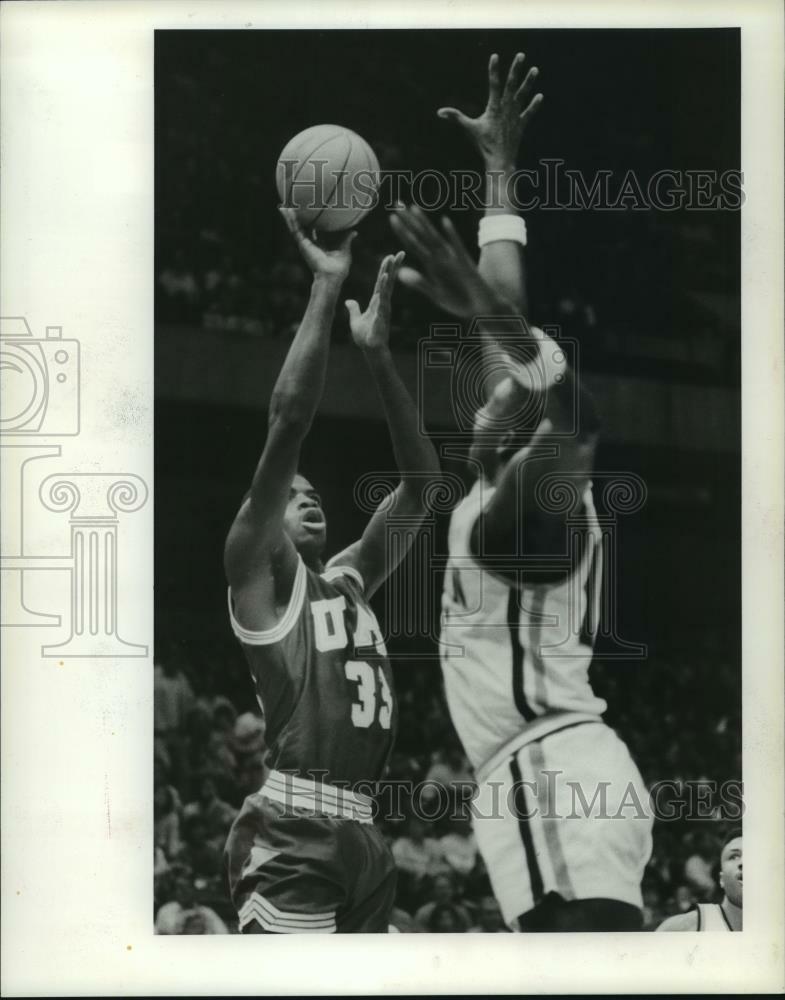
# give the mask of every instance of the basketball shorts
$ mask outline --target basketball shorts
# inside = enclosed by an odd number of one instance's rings
[[[557,893],[566,900],[597,898],[618,900],[641,908],[641,879],[652,849],[652,818],[647,789],[624,743],[601,720],[572,723],[529,741],[515,740],[514,751],[496,757],[479,775],[479,791],[474,803],[474,832],[506,923],[515,929],[517,918],[535,907],[549,893]]]
[[[370,804],[357,808],[357,797],[296,777],[296,792],[282,794],[282,776],[273,771],[260,791],[248,797],[228,836],[225,858],[232,901],[238,913],[242,933],[387,933],[395,895],[396,871],[393,857],[381,833],[371,822]]]

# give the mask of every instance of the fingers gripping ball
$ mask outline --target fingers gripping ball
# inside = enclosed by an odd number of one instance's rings
[[[276,171],[276,182],[282,205],[294,208],[303,227],[327,232],[344,230],[354,227],[376,204],[379,181],[379,163],[371,147],[356,133],[341,126],[324,124],[311,127],[299,133],[287,143],[279,158]]]

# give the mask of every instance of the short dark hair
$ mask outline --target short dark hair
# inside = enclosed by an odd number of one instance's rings
[[[734,840],[742,837],[742,827],[740,826],[732,829],[728,832],[723,841],[721,846],[720,853],[721,854],[730,842]]]

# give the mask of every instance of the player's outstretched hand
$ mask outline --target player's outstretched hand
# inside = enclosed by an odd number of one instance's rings
[[[505,84],[501,85],[498,54],[493,54],[490,58],[488,71],[489,90],[486,108],[478,118],[470,118],[455,107],[443,107],[436,112],[439,117],[456,122],[468,133],[489,166],[501,169],[514,167],[521,138],[527,125],[542,103],[544,97],[540,92],[531,97],[540,71],[533,66],[523,79],[525,56],[519,52],[512,61]]]
[[[366,310],[362,313],[356,300],[347,300],[345,304],[349,313],[350,326],[353,340],[357,346],[364,350],[371,350],[386,346],[389,341],[392,291],[405,255],[402,251],[394,255],[387,255],[381,263],[372,296]]]
[[[405,207],[401,205],[396,208],[390,219],[393,230],[409,253],[419,262],[421,272],[409,267],[402,267],[400,274],[401,283],[423,294],[441,309],[461,318],[514,312],[511,305],[502,299],[482,278],[474,261],[464,246],[451,221],[446,216],[441,219],[441,231],[435,227],[418,206]]]
[[[315,276],[320,276],[343,282],[349,273],[351,262],[351,245],[356,235],[356,231],[352,230],[343,235],[335,245],[330,247],[317,243],[305,233],[294,209],[281,206],[279,210],[300,251],[303,258]]]

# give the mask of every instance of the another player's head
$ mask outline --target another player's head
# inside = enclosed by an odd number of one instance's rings
[[[491,392],[485,405],[478,410],[475,417],[470,459],[480,464],[485,476],[491,480],[515,452],[526,446],[543,419],[547,396],[543,393],[532,393],[510,375],[498,382]]]
[[[720,856],[720,863],[719,884],[729,902],[738,907],[742,907],[743,893],[742,834],[740,829],[736,829],[729,834],[723,845]]]
[[[494,896],[490,895],[486,895],[480,901],[477,913],[478,923],[483,932],[490,933],[502,932],[506,930],[500,908],[498,903]]]

